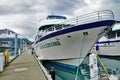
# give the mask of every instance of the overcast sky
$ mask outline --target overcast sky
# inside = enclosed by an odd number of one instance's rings
[[[69,18],[70,18],[84,14],[95,11],[102,10],[112,10],[114,12],[115,18],[115,19],[120,20],[120,0],[0,0],[0,29],[6,29],[4,28],[10,29],[20,34],[24,37],[29,38],[27,39],[33,40],[34,38],[34,36],[39,26],[39,20],[45,17],[50,14],[58,14],[66,16]]]

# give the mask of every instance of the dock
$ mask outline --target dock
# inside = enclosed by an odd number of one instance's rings
[[[34,55],[30,54],[26,54],[28,53],[25,51],[22,52],[24,53],[20,53],[22,54],[18,56],[18,57],[8,64],[9,65],[5,67],[4,71],[0,73],[0,80],[48,80],[45,75],[38,63]]]

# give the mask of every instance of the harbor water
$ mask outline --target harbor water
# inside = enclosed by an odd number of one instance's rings
[[[56,76],[55,75],[56,80],[75,80],[76,73],[77,67],[73,67],[69,66],[54,62],[46,61],[42,64],[49,70],[52,69],[50,68],[54,69]],[[101,57],[101,59],[107,69],[107,70],[109,74],[109,75],[113,75],[119,78],[119,80],[120,80],[120,57]],[[90,74],[88,57],[86,57],[86,58],[82,64],[80,65],[79,70],[78,79],[76,80],[90,80]],[[99,60],[98,62],[99,74],[98,72],[99,78],[101,78],[107,76],[107,75],[103,68],[99,63]]]
[[[46,61],[44,62],[43,63],[43,64],[49,71],[52,67],[54,69],[56,76],[55,75],[56,79],[57,80],[75,80],[77,67],[75,66],[68,65],[54,62]],[[89,71],[90,72],[87,60],[89,59],[87,57],[86,60],[83,64],[79,66],[79,73],[77,75],[78,79],[76,80],[88,80],[90,77],[89,73],[90,75]]]

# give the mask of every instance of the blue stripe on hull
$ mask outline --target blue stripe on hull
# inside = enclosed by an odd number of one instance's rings
[[[67,70],[74,71],[75,72],[77,67],[75,66],[65,64],[56,62],[50,61],[44,61],[44,64],[50,64],[54,66],[57,66],[63,68]]]
[[[83,30],[87,29],[100,27],[105,26],[111,26],[116,22],[113,20],[103,20],[105,21],[100,21],[86,24],[76,26],[68,28],[55,32],[52,33],[45,36],[41,38],[37,41],[36,41],[35,45],[36,44],[42,41],[56,36],[68,33],[76,31]]]
[[[116,60],[120,60],[120,55],[107,55],[103,54],[105,55],[99,54],[99,57],[102,58],[112,59]],[[88,55],[86,56],[88,56],[92,53],[88,53]]]
[[[111,41],[105,41],[97,42],[97,44],[103,44],[108,43],[106,44],[113,43],[120,42],[120,40],[115,40]]]
[[[99,55],[100,57],[107,58],[120,58],[120,55]]]

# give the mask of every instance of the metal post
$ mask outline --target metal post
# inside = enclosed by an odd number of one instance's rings
[[[24,39],[22,39],[22,48],[25,48]]]
[[[49,74],[50,74],[52,79],[55,80],[55,74],[54,67],[51,67]]]
[[[19,42],[20,40],[19,44],[18,55],[20,55],[22,48],[22,40],[23,39],[19,38]]]
[[[15,47],[14,56],[18,55],[17,54],[17,40],[18,36],[19,35],[15,34]]]
[[[98,10],[98,22],[100,19],[100,12]]]

